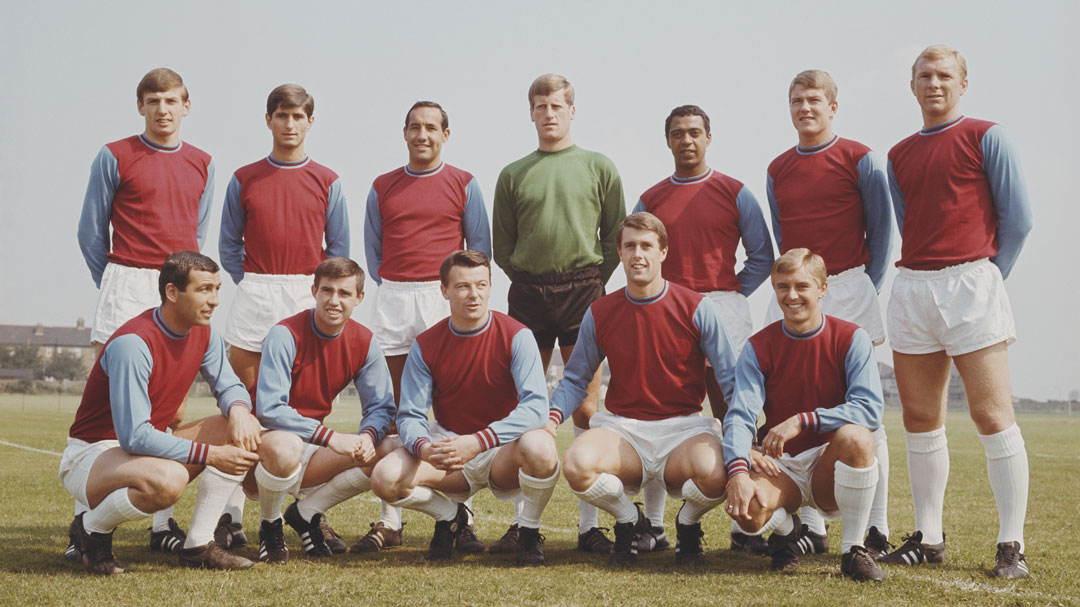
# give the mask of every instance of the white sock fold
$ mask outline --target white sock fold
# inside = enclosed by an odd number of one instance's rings
[[[889,473],[890,467],[889,452],[884,424],[872,433],[875,443],[875,453],[878,463],[878,481],[875,491],[867,527],[876,527],[883,535],[888,536],[890,532],[888,521],[888,515]]]
[[[433,517],[437,521],[450,521],[457,515],[457,504],[451,500],[427,487],[418,486],[405,498],[391,504],[396,507],[405,508],[418,511]]]
[[[512,503],[513,505],[513,513],[512,524],[515,525],[521,526],[521,518],[524,507],[524,496],[522,492],[514,496]]]
[[[649,520],[652,527],[663,527],[666,503],[667,499],[667,489],[663,481],[659,479],[653,479],[642,486],[642,496],[646,516]]]
[[[943,542],[943,504],[950,467],[945,426],[929,432],[918,433],[906,432],[906,444],[909,481],[912,494],[916,530],[923,533],[922,543],[937,544]]]
[[[617,523],[632,523],[637,521],[637,508],[625,494],[623,482],[616,476],[608,473],[602,473],[592,485],[583,492],[573,491],[580,499],[613,515]]]
[[[995,499],[999,516],[999,528],[998,543],[1017,541],[1020,545],[1020,551],[1023,552],[1025,547],[1023,536],[1028,496],[1029,478],[1028,458],[1025,447],[1025,443],[1018,425],[1015,424],[999,433],[988,435],[979,435],[987,460],[987,469],[990,483]]]
[[[235,489],[243,481],[243,475],[230,475],[208,465],[200,476],[197,494],[190,527],[183,548],[192,548],[206,545],[214,539],[213,535],[217,522],[224,510],[225,505]]]
[[[289,490],[297,481],[302,467],[297,465],[295,470],[286,477],[278,477],[268,472],[261,462],[255,466],[254,474],[258,487],[261,520],[272,522],[280,518],[283,505]]]
[[[239,486],[228,499],[224,510],[224,514],[229,514],[233,523],[242,523],[244,506],[245,506],[246,496],[242,486]]]
[[[542,512],[546,507],[553,493],[559,477],[559,468],[553,474],[546,478],[537,478],[529,475],[519,469],[518,476],[522,501],[522,510],[519,516],[520,520],[519,526],[534,529],[540,529]]]
[[[108,495],[94,508],[85,511],[83,518],[83,527],[87,532],[108,534],[114,531],[120,524],[152,516],[140,510],[131,503],[128,495],[129,489],[125,487],[113,491]]]
[[[583,534],[594,528],[599,527],[598,507],[579,497],[578,505],[579,511],[579,534]],[[573,428],[573,434],[576,439],[589,429],[576,427],[572,422]]]
[[[681,507],[677,517],[677,523],[685,525],[691,525],[699,523],[703,515],[722,503],[726,498],[726,494],[716,498],[710,498],[704,495],[692,479],[687,479],[682,486],[681,491],[685,504]]]
[[[169,506],[169,507],[152,514],[152,531],[157,532],[169,530],[168,522],[170,518],[173,518],[174,506]]]
[[[799,513],[801,523],[807,525],[808,530],[818,535],[826,535],[825,521],[818,510],[810,506],[804,506],[800,508]]]
[[[392,505],[385,501],[380,500],[380,517],[379,521],[385,526],[391,529],[397,530],[401,530],[402,526],[401,513],[401,508]]]
[[[841,519],[841,553],[847,553],[854,545],[862,546],[878,480],[878,464],[875,460],[868,468],[854,468],[837,460],[834,465],[834,493]]]
[[[779,507],[774,512],[770,518],[757,533],[750,535],[759,535],[763,536],[771,531],[785,536],[790,534],[794,529],[794,521],[792,516],[783,507]]]
[[[463,502],[467,508],[467,525],[473,525],[474,517],[472,511],[473,500],[473,496],[470,495],[468,499]]]
[[[298,513],[307,521],[311,521],[313,516],[318,513],[324,513],[333,507],[371,488],[371,480],[360,467],[353,467],[339,473],[313,492],[297,503]]]

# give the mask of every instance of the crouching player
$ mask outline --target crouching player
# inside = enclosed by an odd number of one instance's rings
[[[467,526],[468,510],[462,502],[486,486],[501,500],[523,495],[516,564],[531,567],[543,564],[542,537],[539,532],[541,514],[551,496],[558,478],[558,455],[553,436],[543,429],[548,403],[541,355],[530,330],[514,319],[488,309],[491,284],[490,260],[480,251],[466,250],[453,252],[440,267],[441,290],[450,305],[451,316],[420,334],[412,345],[402,374],[402,393],[396,422],[404,447],[389,454],[377,464],[372,481],[376,495],[393,505],[422,512],[435,518],[435,529],[426,557],[428,561],[450,558],[456,537]],[[433,407],[435,423],[429,427],[427,411]]]
[[[326,539],[333,533],[326,524],[325,512],[332,507],[371,488],[370,470],[379,458],[398,444],[396,440],[383,440],[392,422],[394,409],[392,385],[384,354],[370,330],[350,318],[353,310],[363,298],[364,273],[356,262],[344,257],[332,257],[315,268],[312,290],[316,308],[295,314],[272,327],[263,343],[256,394],[257,416],[266,429],[259,452],[260,460],[247,484],[257,484],[261,513],[259,560],[283,565],[289,558],[284,539],[281,511],[286,495],[305,496],[287,508],[283,519],[300,535],[305,553],[316,558],[333,556]],[[333,400],[350,383],[354,383],[364,407],[358,434],[336,432],[321,424],[331,412]]]
[[[842,572],[856,581],[880,581],[886,577],[862,543],[879,476],[872,432],[880,426],[884,402],[870,336],[857,325],[821,314],[821,301],[827,290],[825,263],[821,257],[802,247],[784,253],[772,267],[772,284],[785,318],[752,335],[737,364],[735,400],[724,419],[724,450],[728,475],[728,513],[746,532],[759,534],[774,531],[769,540],[773,569],[789,571],[798,567],[799,519],[791,514],[806,504],[818,509],[826,519],[842,518]],[[765,422],[759,433],[766,457],[751,451],[758,417],[764,410]]]
[[[662,480],[671,496],[685,499],[677,518],[676,563],[689,565],[703,562],[701,516],[724,501],[726,480],[718,420],[700,415],[706,390],[706,358],[710,364],[727,403],[733,397],[735,356],[714,302],[699,293],[663,280],[660,267],[668,251],[665,225],[651,213],[639,212],[624,219],[617,233],[618,252],[627,278],[627,287],[595,301],[583,318],[576,346],[552,399],[549,428],[569,417],[585,398],[588,383],[606,357],[612,374],[605,402],[608,411],[593,415],[590,429],[573,441],[564,458],[564,474],[575,495],[615,516],[615,544],[609,560],[612,564],[630,564],[636,560],[638,537],[651,529],[644,512],[626,496],[652,480]]]
[[[112,555],[112,533],[120,524],[144,518],[177,502],[188,483],[203,470],[190,529],[178,554],[180,565],[218,569],[250,568],[252,561],[232,554],[213,541],[214,527],[227,499],[257,460],[259,425],[252,413],[249,395],[227,362],[223,338],[209,325],[221,284],[218,266],[212,259],[191,251],[169,254],[159,274],[160,307],[149,309],[122,325],[105,344],[92,369],[62,457],[59,475],[61,483],[77,501],[89,509],[74,519],[68,532],[90,574],[109,575],[124,572],[128,567]],[[172,434],[164,432],[182,405],[192,383],[200,371],[208,383],[223,413],[182,426]]]

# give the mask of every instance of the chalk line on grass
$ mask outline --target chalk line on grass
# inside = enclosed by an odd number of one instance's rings
[[[36,448],[15,443],[9,442],[4,440],[0,440],[0,445],[12,447],[29,451],[60,457],[62,457],[62,453],[46,450]]]

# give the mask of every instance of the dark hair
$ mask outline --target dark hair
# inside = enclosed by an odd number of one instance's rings
[[[329,258],[319,264],[314,273],[314,286],[318,286],[322,278],[342,278],[355,276],[357,284],[357,295],[363,293],[364,289],[365,274],[359,265],[354,261],[348,258],[339,256]]]
[[[440,269],[440,281],[443,286],[448,286],[449,274],[451,268],[458,266],[470,268],[479,267],[487,267],[490,276],[490,261],[486,254],[480,251],[474,250],[457,250],[450,254],[442,263]]]
[[[137,100],[141,103],[143,100],[143,95],[148,92],[153,93],[165,92],[178,87],[182,88],[182,101],[188,101],[189,97],[188,90],[180,75],[174,71],[168,68],[156,68],[144,75],[137,87]]]
[[[309,118],[313,117],[314,105],[314,98],[307,92],[305,88],[297,84],[284,84],[277,87],[270,92],[267,101],[267,115],[272,116],[279,107],[288,108],[292,108],[299,107],[303,109]]]
[[[654,232],[658,238],[658,243],[661,249],[668,249],[668,238],[665,226],[660,219],[650,213],[642,211],[629,215],[619,224],[617,232],[617,244],[621,247],[622,237],[622,233],[625,228],[629,228]]]
[[[711,134],[711,125],[709,117],[703,109],[696,105],[683,105],[673,109],[665,121],[665,139],[667,138],[673,119],[677,117],[690,116],[698,116],[702,117],[706,134]]]
[[[425,107],[438,109],[441,114],[442,122],[441,124],[444,131],[449,128],[449,121],[447,112],[443,109],[441,105],[432,101],[416,101],[411,107],[407,113],[405,119],[405,128],[408,128],[412,111],[416,109]]]
[[[159,293],[163,303],[166,299],[166,286],[171,283],[181,291],[185,291],[189,281],[191,270],[199,270],[214,273],[219,272],[219,266],[213,259],[205,255],[192,251],[181,251],[170,254],[162,265],[159,277]]]

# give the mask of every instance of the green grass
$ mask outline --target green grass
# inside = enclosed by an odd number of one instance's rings
[[[883,585],[856,585],[839,575],[839,525],[831,527],[832,554],[805,558],[797,574],[787,576],[770,573],[767,560],[728,552],[729,520],[717,509],[704,518],[707,566],[702,570],[682,571],[674,567],[672,550],[642,555],[636,567],[622,571],[609,569],[601,557],[576,553],[577,502],[562,481],[544,515],[547,566],[525,570],[514,568],[511,556],[471,555],[433,566],[422,560],[433,522],[418,513],[405,512],[405,547],[373,555],[343,555],[323,562],[304,558],[295,533],[285,533],[294,558],[284,567],[259,566],[246,572],[228,573],[181,570],[173,559],[148,552],[146,524],[124,526],[115,533],[115,553],[130,565],[131,573],[107,579],[92,578],[62,558],[73,502],[56,479],[59,456],[0,445],[0,605],[257,605],[322,603],[472,605],[829,605],[846,604],[1079,605],[1080,522],[1076,513],[1080,500],[1080,417],[1028,414],[1020,418],[1030,459],[1031,481],[1026,537],[1032,580],[1013,582],[990,579],[997,528],[996,512],[985,472],[985,458],[971,422],[964,414],[950,414],[948,425],[952,474],[946,500],[947,562],[942,566],[889,567]],[[0,440],[60,454],[79,398],[75,397],[0,395]],[[890,521],[894,543],[913,527],[902,427],[898,411],[890,410],[886,417],[892,463]],[[378,517],[378,505],[367,494],[343,504],[329,514],[334,526],[350,544]],[[478,533],[485,542],[497,539],[509,524],[510,505],[482,492],[475,500]],[[344,400],[329,421],[331,428],[354,429],[359,418],[357,401]],[[192,485],[176,508],[178,520],[187,527],[195,492]],[[250,539],[257,540],[258,505],[248,502],[244,524]],[[215,410],[206,398],[191,401],[187,418],[196,419]],[[667,517],[670,535],[678,503],[669,499]],[[563,451],[571,438],[565,424],[559,444]],[[257,547],[249,545],[240,552],[253,559]],[[601,513],[602,524],[610,524],[610,517]]]

